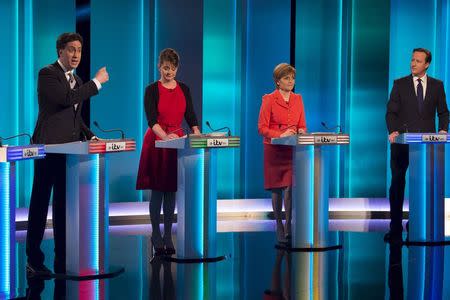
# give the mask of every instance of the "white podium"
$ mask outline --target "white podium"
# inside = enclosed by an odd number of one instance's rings
[[[16,268],[16,259],[15,252],[16,248],[15,235],[15,219],[16,197],[16,162],[23,160],[34,159],[40,159],[45,157],[44,145],[27,145],[25,146],[6,146],[0,147],[0,297],[10,298],[14,297],[15,282],[17,273]]]
[[[339,247],[330,241],[328,232],[329,188],[329,157],[327,147],[331,146],[348,145],[350,141],[349,134],[318,133],[295,135],[281,138],[272,138],[271,143],[275,145],[289,145],[294,147],[293,151],[292,210],[292,229],[293,233],[292,246],[292,250],[298,249],[299,251],[320,250],[325,250]]]
[[[184,261],[216,261],[225,258],[222,256],[216,257],[217,208],[217,195],[216,191],[217,175],[217,163],[216,158],[217,152],[225,148],[234,148],[240,146],[240,138],[233,136],[191,136],[165,141],[156,141],[156,147],[178,149],[178,190],[176,194],[177,208],[177,256],[175,260]]]
[[[63,278],[100,278],[111,277],[124,271],[122,267],[115,270],[109,267],[108,252],[109,204],[108,155],[113,155],[120,152],[135,151],[136,147],[135,141],[131,139],[111,140],[91,141],[46,145],[45,148],[47,153],[53,153],[66,154],[66,274],[62,275]]]

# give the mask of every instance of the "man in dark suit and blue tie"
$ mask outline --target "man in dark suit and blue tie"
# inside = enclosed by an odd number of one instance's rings
[[[389,139],[391,150],[391,157],[390,164],[392,176],[389,193],[391,221],[390,226],[390,230],[385,236],[385,241],[401,241],[401,237],[403,229],[402,224],[402,220],[406,172],[409,164],[409,149],[408,145],[394,143],[397,136],[402,133],[407,132],[436,132],[436,113],[438,117],[438,133],[447,133],[449,121],[449,112],[447,106],[443,82],[427,75],[427,70],[431,62],[432,56],[429,50],[422,48],[417,48],[413,50],[410,66],[411,68],[411,75],[395,80],[387,106],[386,119],[387,126],[389,133]]]
[[[38,97],[39,113],[33,136],[33,142],[41,144],[53,144],[93,139],[94,135],[85,124],[81,117],[81,109],[84,101],[97,94],[103,84],[109,80],[109,75],[104,67],[99,70],[93,79],[83,84],[82,80],[73,71],[79,65],[81,58],[83,39],[78,33],[63,33],[57,38],[56,47],[58,58],[56,62],[41,69],[38,78]],[[40,248],[46,224],[47,214],[51,193],[53,189],[52,216],[55,247],[55,255],[54,268],[56,273],[65,272],[65,234],[66,158],[64,154],[47,154],[45,159],[34,161],[34,178],[29,210],[26,246],[27,260],[27,276],[47,276],[52,273],[44,264],[44,254]]]

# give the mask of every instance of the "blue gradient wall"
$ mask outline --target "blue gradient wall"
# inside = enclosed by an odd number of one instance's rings
[[[139,201],[143,195],[134,189],[140,149],[144,133],[147,128],[142,105],[145,86],[159,77],[156,68],[157,55],[163,47],[174,47],[181,53],[181,63],[179,78],[190,86],[203,131],[207,119],[214,127],[229,126],[233,133],[242,137],[241,149],[221,151],[218,162],[219,198],[256,198],[269,196],[263,189],[262,155],[262,139],[257,133],[257,119],[262,95],[272,91],[272,70],[277,63],[289,60],[291,50],[290,33],[291,1],[199,1],[188,4],[181,1],[142,0],[123,3],[100,0],[91,2],[91,78],[99,67],[106,65],[111,77],[98,96],[91,98],[91,118],[105,127],[121,127],[138,142],[138,152],[111,156],[111,201]],[[409,74],[409,61],[412,48],[419,46],[430,48],[434,55],[429,74],[441,79],[449,87],[449,0],[417,1],[355,1],[296,0],[295,64],[298,72],[296,90],[304,96],[309,131],[322,131],[321,120],[330,125],[341,124],[351,135],[351,145],[333,153],[330,195],[344,197],[384,197],[389,184],[387,133],[384,118],[385,108],[393,79]],[[60,32],[75,30],[75,1],[38,0],[30,1],[7,0],[0,3],[0,30],[5,41],[0,50],[3,59],[0,71],[0,136],[12,135],[22,131],[32,132],[37,115],[36,84],[38,69],[56,60],[55,41]],[[19,166],[18,183],[19,189],[18,202],[20,206],[28,206],[32,175],[31,163]],[[412,26],[419,18],[421,26]]]
[[[122,128],[128,137],[136,139],[138,151],[131,153],[121,153],[110,156],[110,201],[114,202],[123,201],[137,201],[141,199],[141,194],[135,190],[136,176],[143,137],[143,100],[144,88],[148,80],[149,68],[148,45],[148,37],[149,31],[148,18],[149,10],[146,2],[142,1],[119,2],[115,1],[100,0],[91,2],[91,77],[95,76],[95,72],[105,65],[110,76],[110,81],[104,84],[99,94],[91,99],[91,120],[96,120],[103,128]],[[108,136],[94,129],[95,133],[104,138],[119,137],[112,135]]]
[[[208,0],[204,1],[203,32],[203,109],[204,121],[209,121],[214,128],[229,126],[233,135],[240,135],[241,100],[240,93],[241,84],[240,67],[242,63],[242,58],[240,54],[241,32],[242,27],[238,26],[241,8],[237,5],[237,1],[214,1]],[[218,153],[218,163],[217,190],[219,198],[234,198],[239,191],[240,174],[239,169],[240,159],[239,150],[227,149]],[[202,126],[207,133],[206,127]]]
[[[259,111],[263,95],[272,92],[275,88],[272,76],[274,67],[281,62],[289,63],[290,51],[290,1],[260,1],[248,1],[245,8],[244,21],[243,59],[242,94],[242,108],[240,120],[241,132],[241,165],[243,193],[243,198],[265,197],[270,195],[263,190],[263,148],[262,139],[258,132],[257,126]],[[273,25],[275,20],[276,26]]]

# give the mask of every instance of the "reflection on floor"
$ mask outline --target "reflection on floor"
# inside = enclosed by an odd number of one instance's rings
[[[159,260],[150,261],[149,225],[111,226],[109,256],[111,264],[125,267],[125,272],[114,279],[76,282],[48,280],[27,282],[24,270],[26,261],[23,234],[18,234],[18,275],[16,297],[23,297],[27,294],[35,299],[210,299],[390,299],[450,299],[450,286],[449,261],[450,247],[405,247],[383,243],[383,236],[387,222],[335,221],[330,224],[330,228],[340,230],[330,232],[343,246],[342,250],[314,253],[291,253],[274,248],[275,237],[273,221],[238,222],[223,222],[219,226],[217,252],[227,256],[226,260],[211,264],[177,264]],[[50,232],[42,245],[46,255],[46,265],[51,267],[53,256],[53,242]],[[359,232],[362,225],[369,232]]]

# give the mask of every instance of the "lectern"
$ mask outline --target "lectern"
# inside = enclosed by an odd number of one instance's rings
[[[166,141],[156,141],[156,147],[163,148],[173,148],[178,149],[178,189],[176,194],[177,208],[177,259],[182,260],[202,261],[219,260],[224,257],[216,257],[217,207],[217,195],[216,191],[217,173],[217,152],[225,148],[234,148],[240,146],[240,138],[233,136],[190,136]]]
[[[123,152],[136,150],[136,143],[131,138],[122,140],[108,140],[77,142],[45,145],[46,153],[53,153],[66,154],[66,273],[65,277],[84,278],[100,278],[120,273],[124,269],[110,270],[107,252],[108,248],[109,205],[108,156]]]
[[[16,162],[29,159],[39,159],[45,157],[44,145],[27,145],[25,146],[6,146],[0,147],[0,298],[12,298],[15,285],[16,274],[15,239],[15,219],[16,197]]]
[[[396,143],[409,145],[409,243],[442,243],[445,239],[445,196],[444,192],[445,182],[445,145],[450,142],[449,135],[445,134],[425,133],[406,133],[399,135],[396,139]]]
[[[272,138],[271,143],[275,145],[289,145],[295,147],[293,148],[292,213],[292,249],[303,249],[307,251],[311,249],[325,249],[338,247],[330,242],[328,231],[329,175],[329,158],[328,147],[333,146],[345,145],[349,144],[350,139],[348,134],[320,133],[316,133],[295,135],[281,138]]]

